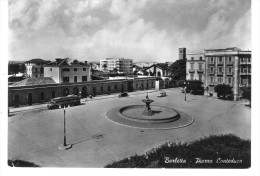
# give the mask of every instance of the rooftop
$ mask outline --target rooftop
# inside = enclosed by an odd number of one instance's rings
[[[28,78],[21,81],[15,83],[10,86],[10,87],[21,86],[37,85],[53,84],[57,83],[50,77],[41,77],[39,78]]]
[[[73,60],[73,61],[69,63],[69,58],[63,58],[65,59],[60,58],[56,58],[54,62],[51,62],[45,65],[46,66],[53,66],[51,67],[55,66],[53,67],[57,66],[55,67],[68,66],[73,66],[71,67],[80,66],[88,66],[90,65],[86,62],[84,63],[77,60]]]

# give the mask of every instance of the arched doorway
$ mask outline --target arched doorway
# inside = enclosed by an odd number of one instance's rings
[[[64,89],[63,90],[63,96],[68,96],[69,94],[69,90],[70,89],[66,88]]]
[[[73,90],[73,94],[75,95],[79,95],[79,89],[76,87],[74,87]]]
[[[82,94],[81,92],[82,98],[86,98],[87,96],[87,88],[88,87],[84,86],[82,88]]]
[[[14,102],[13,103],[15,107],[18,107],[19,105],[19,95],[16,94],[14,97]]]
[[[32,105],[32,93],[29,93],[28,96],[28,105]]]
[[[149,88],[148,83],[147,81],[146,85],[147,91]]]
[[[52,91],[52,98],[55,98],[55,91]]]

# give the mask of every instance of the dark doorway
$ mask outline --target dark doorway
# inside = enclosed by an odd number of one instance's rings
[[[14,102],[13,103],[15,107],[18,107],[19,105],[19,95],[15,95],[14,98]]]
[[[76,86],[74,89],[73,87],[73,94],[75,95],[79,95],[79,90]]]
[[[32,93],[29,93],[28,96],[28,105],[32,105]]]
[[[122,83],[121,87],[121,91],[123,94],[124,90],[124,85]]]
[[[87,96],[87,87],[83,86],[82,89],[82,94],[81,92],[82,98],[86,98]]]
[[[96,94],[96,89],[97,88],[93,87],[93,96],[97,95]]]
[[[68,96],[69,94],[69,90],[70,89],[66,88],[64,89],[63,90],[63,96]]]
[[[55,91],[52,91],[52,98],[55,98]]]
[[[133,92],[133,81],[132,80],[128,80],[128,90],[129,92]]]
[[[147,91],[149,88],[149,86],[147,85],[149,85],[147,81],[146,85]]]

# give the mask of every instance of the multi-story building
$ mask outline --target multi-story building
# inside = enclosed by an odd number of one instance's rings
[[[186,79],[189,80],[198,80],[204,82],[205,82],[205,58],[204,53],[187,53],[186,68]]]
[[[40,77],[44,77],[44,70],[43,66],[51,61],[47,61],[42,59],[32,59],[30,60],[25,62],[26,71],[25,75],[28,77],[35,78]]]
[[[231,86],[234,94],[234,100],[238,99],[241,93],[240,88],[246,86],[251,86],[251,51],[243,51],[239,48],[233,47],[234,48],[218,49],[208,49],[201,53],[191,53],[187,54],[186,71],[186,80],[201,80],[209,92],[214,92],[215,85],[222,84],[226,84]]]
[[[215,85],[220,84],[227,84],[231,86],[233,90],[234,96],[234,100],[238,99],[240,95],[240,87],[247,86],[251,85],[251,51],[243,51],[239,48],[233,47],[234,48],[219,49],[215,49],[205,50],[206,71],[206,75],[205,86],[209,88],[209,91],[214,91]]]
[[[133,61],[132,59],[116,58],[108,58],[105,60],[100,60],[100,69],[106,71],[115,71],[115,70],[119,73],[133,73]]]
[[[90,66],[87,62],[83,63],[76,60],[70,63],[68,63],[68,59],[67,58],[63,59],[58,58],[56,61],[49,63],[44,66],[44,77],[50,77],[57,83],[64,83],[79,82],[83,82],[90,81],[91,79],[91,75]]]

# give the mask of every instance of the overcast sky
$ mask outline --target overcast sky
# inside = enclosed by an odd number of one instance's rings
[[[131,58],[135,61],[172,62],[178,59],[178,48],[185,47],[190,51],[199,51],[203,49],[216,48],[223,48],[236,46],[244,50],[251,49],[251,0],[9,0],[9,60],[28,60],[34,58],[39,58],[51,60],[58,57],[68,57],[80,60],[96,61],[110,57]]]

